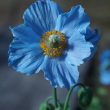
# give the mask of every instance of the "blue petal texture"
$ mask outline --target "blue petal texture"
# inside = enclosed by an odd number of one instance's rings
[[[43,61],[44,57],[42,51],[40,47],[40,38],[42,34],[54,28],[55,27],[55,23],[56,19],[57,18],[59,14],[63,12],[61,8],[54,2],[49,0],[41,1],[39,0],[31,5],[24,13],[23,17],[24,21],[24,24],[23,24],[11,29],[12,33],[13,33],[14,39],[11,45],[10,44],[9,55],[9,65],[10,63],[13,67],[15,69],[19,72],[23,73],[27,75],[30,75],[36,73],[34,72],[38,72],[42,69],[40,67]]]
[[[9,51],[9,64],[11,64],[13,68],[17,70],[17,71],[25,74],[28,75],[35,74],[33,73],[38,72],[40,71],[40,67],[43,61],[44,57],[42,53],[42,51],[40,47],[40,40],[36,33],[33,32],[31,28],[26,26],[23,24],[20,25],[16,27],[11,29],[12,32],[14,37],[13,41],[10,46]]]
[[[23,17],[25,24],[31,26],[33,30],[39,34],[40,36],[44,33],[48,31],[53,30],[55,28],[56,20],[59,14],[61,14],[63,12],[61,8],[54,2],[50,0],[38,0],[38,1],[32,4],[24,13]]]
[[[100,39],[100,37],[99,33],[97,29],[92,30],[89,26],[86,31],[86,33],[82,33],[85,37],[86,41],[91,42],[93,46],[91,49],[91,55],[85,59],[85,61],[90,60],[94,55],[97,49],[97,46]]]
[[[76,66],[72,66],[72,65],[65,61],[65,56],[63,56],[60,58],[55,58],[57,59],[50,58],[47,56],[46,56],[44,61],[43,68],[44,74],[47,80],[50,80],[51,85],[55,87],[66,87],[68,89],[76,83],[77,83],[78,79],[79,79],[79,75],[78,68]]]
[[[71,64],[76,66],[80,66],[79,65],[84,63],[84,59],[90,56],[91,54],[91,49],[93,46],[91,43],[86,41],[84,36],[80,34],[76,33],[73,35],[73,38],[72,36],[68,41],[69,47],[67,54],[66,60]],[[76,37],[74,37],[74,36],[78,36]]]
[[[76,5],[78,6],[74,6],[70,11],[71,12],[64,13],[58,16],[58,17],[55,29],[62,32],[63,33],[68,37],[70,37],[75,33],[81,33],[86,32],[87,27],[91,24],[90,23],[89,17],[84,11],[83,7],[80,5]],[[73,36],[76,37],[78,36]]]
[[[19,72],[27,75],[31,75],[37,73],[41,70],[44,72],[44,75],[46,79],[50,81],[51,85],[54,87],[64,87],[68,89],[72,86],[78,82],[79,77],[78,66],[86,61],[85,59],[88,59],[93,56],[94,53],[99,39],[98,33],[96,31],[92,31],[90,27],[90,21],[88,16],[81,5],[78,5],[72,8],[69,12],[65,13],[62,10],[54,1],[50,0],[39,0],[35,2],[24,12],[23,18],[25,23],[10,29],[13,35],[13,40],[9,48],[9,63],[15,70]],[[41,38],[40,37],[45,33],[52,30],[56,30],[59,31],[65,35],[67,42],[67,47],[62,56],[61,56],[57,58],[50,58],[50,57],[43,54],[43,50],[40,47],[40,42]]]
[[[104,72],[100,74],[100,80],[101,84],[106,85],[110,85],[110,72]]]
[[[85,40],[85,35],[82,33],[87,33],[87,29],[90,25],[90,21],[88,16],[84,11],[84,10],[81,5],[78,5],[74,7],[69,11],[71,12],[64,13],[60,15],[59,16],[57,20],[56,28],[55,29],[59,31],[60,31],[65,34],[68,40],[68,47],[67,60],[70,64],[74,65],[79,66],[79,65],[84,63],[84,59],[85,59],[91,55],[91,49],[93,46],[91,42],[87,42],[86,38]]]
[[[100,80],[101,84],[106,85],[110,85],[110,50],[106,50],[101,54],[100,61]]]
[[[110,50],[108,49],[107,49],[103,51],[100,57],[100,63],[102,63],[106,60],[110,59]]]

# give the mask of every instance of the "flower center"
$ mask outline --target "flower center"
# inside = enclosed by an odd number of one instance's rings
[[[46,33],[42,35],[42,37],[41,41],[40,46],[44,52],[44,54],[49,56],[52,57],[57,57],[61,56],[66,47],[66,42],[65,35],[58,31],[48,31],[50,32],[46,32]]]
[[[60,37],[57,35],[53,34],[49,36],[48,42],[50,47],[54,48],[58,48],[60,44]]]

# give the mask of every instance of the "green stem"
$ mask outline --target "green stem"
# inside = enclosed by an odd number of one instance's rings
[[[72,87],[71,88],[67,94],[64,106],[64,110],[67,110],[69,101],[70,99],[70,97],[74,88],[74,86]]]
[[[67,110],[69,101],[70,101],[70,97],[74,88],[78,86],[82,86],[84,89],[85,87],[83,84],[79,83],[77,84],[70,88],[70,89],[67,94],[64,106],[64,109],[62,110]]]
[[[54,88],[54,94],[53,92],[54,97],[54,101],[56,109],[58,107],[57,98],[57,90],[58,89]]]

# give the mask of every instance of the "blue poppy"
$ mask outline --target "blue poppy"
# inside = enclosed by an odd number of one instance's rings
[[[81,5],[74,6],[69,12],[65,12],[60,8],[58,4],[51,0],[39,0],[34,3],[25,11],[23,16],[24,22],[24,23],[17,26],[13,28],[11,28],[11,31],[14,37],[9,49],[9,63],[15,70],[19,72],[27,75],[31,75],[37,73],[41,70],[44,72],[44,75],[46,79],[50,81],[51,85],[55,87],[64,87],[69,88],[74,85],[78,81],[79,77],[78,66],[82,64],[87,60],[91,58],[91,57],[95,51],[97,43],[99,39],[99,37],[98,33],[90,28],[90,20],[88,16]]]
[[[100,82],[105,85],[110,85],[110,50],[105,50],[102,54],[100,58]]]

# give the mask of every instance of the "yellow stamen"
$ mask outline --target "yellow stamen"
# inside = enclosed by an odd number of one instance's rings
[[[47,55],[51,57],[57,57],[61,56],[66,47],[66,42],[65,35],[58,31],[48,31],[50,32],[46,32],[46,33],[42,35],[41,39],[40,46],[44,52],[44,55]],[[51,35],[57,35],[58,36],[60,40],[59,39],[59,43],[57,47],[53,47],[49,45],[48,46],[48,41]]]

